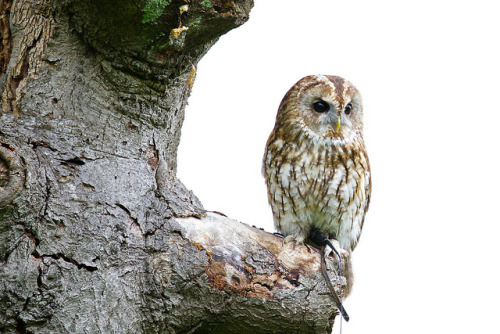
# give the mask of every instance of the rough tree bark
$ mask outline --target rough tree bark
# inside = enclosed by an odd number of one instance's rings
[[[226,333],[285,332],[321,333],[330,331],[336,311],[320,274],[318,252],[301,247],[295,249],[283,248],[279,237],[213,213],[206,213],[197,199],[176,177],[176,154],[185,107],[194,78],[196,64],[221,35],[245,22],[253,4],[251,0],[0,0],[0,92],[2,99],[0,114],[0,333]]]

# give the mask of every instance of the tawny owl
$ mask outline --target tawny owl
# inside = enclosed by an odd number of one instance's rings
[[[268,140],[263,161],[263,172],[268,188],[268,199],[273,212],[275,226],[285,237],[286,241],[303,242],[311,231],[318,229],[338,241],[341,248],[351,253],[358,242],[369,203],[371,190],[370,169],[362,134],[363,126],[363,109],[360,93],[351,83],[337,76],[315,75],[305,77],[297,82],[287,93],[281,102],[277,115],[275,126]]]

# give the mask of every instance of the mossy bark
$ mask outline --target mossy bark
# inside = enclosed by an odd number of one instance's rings
[[[307,332],[322,332],[329,329],[336,310],[326,302],[329,296],[318,294],[324,287],[316,283],[316,274],[301,267],[283,266],[271,249],[268,254],[277,270],[260,274],[258,282],[248,281],[246,295],[229,284],[234,280],[242,284],[244,277],[226,278],[215,275],[211,260],[235,267],[235,260],[219,249],[214,249],[215,261],[202,241],[214,237],[209,235],[199,240],[192,219],[208,220],[200,201],[176,179],[176,154],[185,107],[195,75],[196,64],[221,35],[246,22],[253,0],[122,0],[118,1],[68,0],[3,0],[0,6],[1,65],[0,92],[2,99],[0,114],[0,332],[13,333],[159,333],[257,331],[300,328]],[[248,277],[260,267],[261,256],[236,267]],[[291,270],[297,284],[276,283]],[[266,289],[265,298],[251,291],[254,283]],[[228,238],[238,225],[234,222],[225,227]],[[249,253],[256,240],[240,244]],[[267,309],[276,310],[272,319],[266,319]],[[249,310],[247,319],[231,319],[231,315],[242,316]],[[317,264],[317,254],[313,253],[308,261]],[[265,280],[262,275],[275,275],[275,280]],[[286,316],[295,302],[293,314]]]

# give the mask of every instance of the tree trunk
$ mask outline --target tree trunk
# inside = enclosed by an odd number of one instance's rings
[[[318,252],[301,246],[294,250],[282,246],[278,237],[213,213],[206,213],[197,199],[176,177],[176,155],[186,102],[194,79],[196,64],[221,35],[245,22],[253,4],[252,0],[102,0],[0,0],[0,92],[2,99],[0,114],[0,333],[111,333],[300,332],[321,333],[330,331],[337,311],[320,274]]]

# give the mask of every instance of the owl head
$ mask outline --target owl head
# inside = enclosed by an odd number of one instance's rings
[[[340,139],[348,142],[362,135],[363,121],[363,115],[362,98],[356,87],[349,82],[338,76],[312,75],[301,79],[289,90],[283,99],[278,111],[276,125],[291,132],[289,135],[294,133],[298,130],[299,132],[317,139]]]

